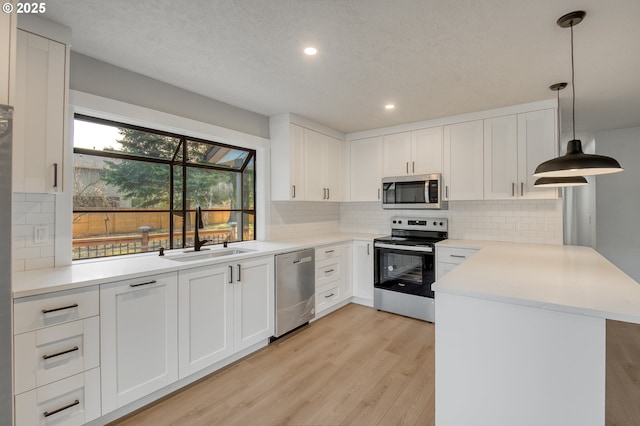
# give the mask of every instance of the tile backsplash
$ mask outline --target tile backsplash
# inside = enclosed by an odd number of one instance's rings
[[[563,235],[562,200],[464,201],[449,201],[449,210],[382,210],[378,202],[344,203],[340,204],[340,231],[390,234],[390,218],[395,215],[411,215],[419,217],[446,217],[449,221],[449,239],[465,239],[552,244],[563,244]]]
[[[383,210],[378,202],[348,202],[340,203],[300,202],[282,201],[272,202],[270,208],[270,239],[285,239],[336,232],[356,232],[386,234],[390,233],[389,219],[395,215],[412,215],[420,217],[445,217],[449,219],[449,238],[555,244],[563,244],[562,200],[482,201],[467,201],[449,202],[449,210]],[[13,268],[15,272],[42,268],[55,267],[55,195],[13,193],[13,245],[12,250]],[[45,226],[48,232],[48,241],[44,243],[35,243],[34,232],[36,226]]]
[[[13,193],[12,206],[13,210],[12,219],[12,266],[14,272],[43,268],[54,267],[55,259],[55,194],[35,194]],[[35,242],[34,233],[36,226],[45,227],[48,234],[47,242]]]

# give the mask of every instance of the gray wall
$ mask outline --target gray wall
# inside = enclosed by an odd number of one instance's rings
[[[620,173],[596,177],[596,250],[637,281],[640,281],[640,226],[638,220],[640,216],[640,127],[601,132],[595,135],[597,152],[602,155],[610,156],[618,160],[625,170]]]
[[[269,121],[268,117],[226,104],[182,89],[72,51],[70,61],[70,88],[76,90],[188,118],[253,135],[269,139]]]

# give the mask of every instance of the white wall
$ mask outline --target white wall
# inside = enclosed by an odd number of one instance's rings
[[[637,221],[640,216],[640,127],[620,129],[597,133],[595,137],[598,154],[610,156],[618,160],[623,168],[624,172],[596,177],[596,190],[597,194],[596,207],[596,250],[637,281],[640,281],[640,226]]]
[[[175,115],[184,117],[265,138],[269,138],[269,122],[268,117],[252,112],[191,92],[179,88],[72,51],[70,62],[70,88],[76,90],[124,102]]]

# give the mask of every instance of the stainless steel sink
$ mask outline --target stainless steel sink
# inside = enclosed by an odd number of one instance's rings
[[[191,251],[184,254],[176,255],[167,255],[163,257],[164,259],[181,262],[185,262],[215,258],[234,255],[250,252],[255,250],[247,249],[219,249],[221,250],[197,251],[199,252]]]

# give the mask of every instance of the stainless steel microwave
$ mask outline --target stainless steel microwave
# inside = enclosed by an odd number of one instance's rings
[[[424,175],[403,176],[395,177],[387,177],[382,179],[382,205],[383,209],[448,209],[448,202],[442,200],[442,179],[441,174],[426,174]]]

